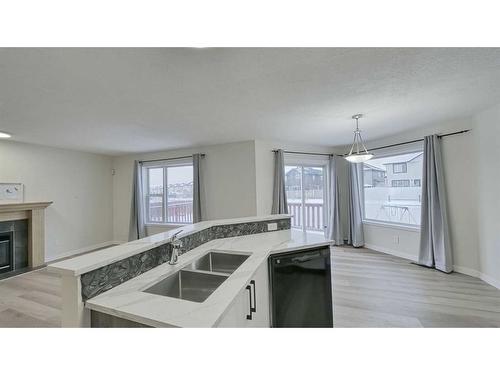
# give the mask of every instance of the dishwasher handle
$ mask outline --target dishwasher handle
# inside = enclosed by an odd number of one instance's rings
[[[320,250],[316,250],[307,252],[303,252],[298,254],[291,254],[278,256],[274,256],[272,262],[273,267],[277,267],[278,268],[296,264],[298,265],[319,259],[327,259],[329,256],[329,252],[322,249]]]
[[[304,263],[315,259],[322,258],[323,256],[319,251],[318,253],[305,255],[292,258],[291,261],[291,262],[296,263]]]

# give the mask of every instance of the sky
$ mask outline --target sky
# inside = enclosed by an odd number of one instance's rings
[[[178,167],[168,167],[167,176],[169,185],[173,184],[193,182],[193,173],[192,166],[180,166]],[[163,168],[154,168],[149,169],[150,177],[150,185],[153,186],[163,185]]]

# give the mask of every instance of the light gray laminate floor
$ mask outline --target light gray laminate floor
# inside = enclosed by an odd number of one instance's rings
[[[61,280],[59,276],[48,272],[46,268],[26,273],[6,279],[0,281],[0,327],[59,327],[61,318]]]
[[[457,273],[447,275],[440,272],[413,265],[407,260],[365,249],[354,249],[345,247],[333,249],[334,310],[336,327],[500,327],[500,291],[478,279]],[[61,280],[58,275],[52,274],[42,269],[0,281],[0,327],[60,327],[60,286]]]
[[[407,260],[365,249],[334,248],[333,259],[333,275],[335,327],[500,327],[500,291],[479,279],[457,273],[448,274],[414,265]]]

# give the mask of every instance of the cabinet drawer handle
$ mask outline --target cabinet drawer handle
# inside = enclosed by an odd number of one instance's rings
[[[247,285],[246,288],[248,290],[249,294],[249,304],[250,308],[249,312],[250,312],[246,317],[247,320],[252,320],[252,312],[253,314],[252,305],[252,297],[251,286],[249,285]]]
[[[255,280],[251,280],[250,284],[253,286],[253,296],[254,304],[252,308],[251,306],[251,311],[255,313],[256,313],[256,285]]]

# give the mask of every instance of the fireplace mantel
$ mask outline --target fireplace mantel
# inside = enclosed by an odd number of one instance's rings
[[[44,217],[45,209],[54,202],[46,201],[48,202],[34,202],[10,203],[0,204],[0,221],[28,220],[28,259],[29,267],[33,268],[43,265],[45,262],[45,222]]]
[[[11,212],[27,210],[40,209],[44,209],[53,203],[52,201],[48,201],[46,202],[33,202],[11,203],[0,203],[0,212]]]

